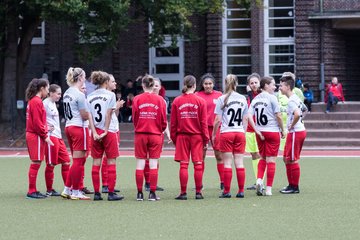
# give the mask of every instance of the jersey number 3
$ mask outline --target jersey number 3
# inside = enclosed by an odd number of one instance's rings
[[[231,108],[227,111],[227,115],[231,115],[230,118],[230,120],[228,126],[231,127],[235,126],[235,124],[236,122],[238,127],[239,126],[241,125],[241,108],[237,109],[236,113],[235,110]]]
[[[101,106],[101,105],[97,103],[97,104],[94,105],[94,107],[98,116],[97,116],[94,118],[96,122],[100,122],[102,121]]]

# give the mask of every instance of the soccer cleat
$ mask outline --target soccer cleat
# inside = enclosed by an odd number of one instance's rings
[[[238,192],[236,196],[236,198],[244,198],[244,192]]]
[[[111,193],[111,191],[108,195],[108,201],[119,201],[125,198],[123,197],[125,196],[119,195],[118,196],[115,192]]]
[[[47,190],[46,195],[47,196],[59,196],[62,195],[53,189],[49,192]]]
[[[164,188],[157,186],[156,189],[156,191],[164,191]]]
[[[26,197],[30,199],[42,199],[46,198],[46,195],[42,194],[41,193],[37,191],[38,192],[28,193],[27,193]]]
[[[109,189],[108,186],[102,186],[102,193],[109,193]],[[120,192],[120,190],[116,189],[114,189],[115,194],[116,193]]]
[[[256,190],[256,184],[254,184],[252,185],[247,187],[246,189],[249,190]]]
[[[281,193],[283,191],[287,191],[291,189],[291,186],[289,185],[287,186],[282,188],[279,192]]]
[[[157,197],[155,192],[151,191],[150,191],[148,199],[150,201],[156,201],[161,199]]]
[[[224,190],[224,183],[220,183],[220,190]]]
[[[145,191],[149,192],[150,190],[150,183],[145,183],[144,187],[145,189]]]
[[[195,199],[198,200],[204,199],[204,198],[201,192],[197,192],[195,196]]]
[[[231,196],[230,192],[226,193],[222,192],[219,197],[220,198],[231,198]]]
[[[61,194],[61,197],[66,199],[70,199],[72,197],[70,197],[72,193],[71,193],[70,189],[69,191],[64,190]]]
[[[293,194],[298,193],[300,192],[298,187],[295,187],[289,186],[285,188],[284,187],[281,191],[280,189],[280,193],[285,194]]]
[[[187,200],[187,194],[186,193],[182,193],[175,198],[177,200]]]
[[[101,197],[101,193],[97,192],[95,192],[94,195],[94,199],[92,200],[96,201],[100,201],[103,200],[102,195]]]
[[[256,194],[259,196],[263,196],[264,194],[264,188],[263,184],[262,179],[258,179],[256,183]]]
[[[137,199],[135,200],[139,201],[143,201],[144,199],[143,193],[142,192],[138,192],[137,195]]]
[[[299,187],[293,187],[294,193],[296,194],[300,193]]]
[[[266,196],[272,196],[272,191],[271,190],[267,190],[266,189],[265,194],[262,195]]]
[[[85,196],[82,192],[83,191],[80,191],[76,194],[72,193],[70,197],[71,200],[90,200],[90,197]]]
[[[82,194],[94,194],[94,192],[88,189],[86,188],[88,187],[84,187],[81,191],[84,193]]]

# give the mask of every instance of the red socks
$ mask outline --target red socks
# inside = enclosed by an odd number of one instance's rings
[[[145,160],[144,176],[145,180],[146,183],[150,183],[150,173],[149,160]]]
[[[246,168],[236,168],[237,179],[238,183],[239,192],[244,192],[245,176],[246,176],[245,169]]]
[[[54,178],[54,166],[48,165],[46,165],[45,170],[45,180],[46,184],[47,192],[51,192],[53,184]]]
[[[224,171],[224,194],[229,193],[230,191],[231,184],[232,178],[232,168],[226,168],[225,166]]]
[[[258,164],[258,171],[257,178],[263,179],[265,170],[266,170],[266,165],[267,167],[266,161],[263,159],[261,159]]]
[[[64,184],[65,185],[66,185],[67,177],[69,172],[70,166],[71,165],[62,165],[61,171],[62,177]]]
[[[107,165],[108,169],[108,188],[110,193],[113,193],[114,191],[115,186],[116,182],[116,164],[110,164],[112,165]]]
[[[100,193],[100,179],[99,174],[100,170],[100,166],[94,165],[92,167],[92,179],[94,190],[94,191],[98,193],[99,191]]]
[[[186,193],[187,188],[188,176],[188,163],[185,163],[181,162],[180,165],[179,175],[181,191],[181,194]],[[202,169],[202,166],[201,167]]]
[[[270,162],[268,163],[267,164],[267,181],[266,186],[272,187],[275,174],[276,167],[276,163],[274,162]]]
[[[224,183],[224,163],[217,163],[217,168],[221,184],[222,183]]]
[[[108,186],[108,166],[107,159],[106,155],[104,155],[102,160],[101,169],[102,185],[103,186]]]
[[[144,170],[136,169],[135,174],[137,188],[138,192],[142,192],[143,184],[144,174]]]
[[[158,175],[158,169],[150,169],[149,173],[150,177],[149,175],[150,181],[150,191],[151,191],[155,192],[157,187]]]
[[[292,180],[291,175],[292,164],[287,164],[285,165],[286,167],[286,173],[289,185],[292,186],[293,184]]]
[[[36,181],[39,168],[40,168],[40,164],[37,164],[31,163],[29,168],[28,175],[29,186],[28,193],[32,193],[37,191],[36,185]]]
[[[203,165],[199,164],[195,164],[194,167],[194,177],[195,183],[196,193],[200,193],[202,188],[203,168],[204,170]]]
[[[300,165],[297,163],[293,164],[290,165],[292,165],[291,169],[291,173],[292,185],[294,187],[298,187],[300,178]]]
[[[85,158],[73,158],[73,163],[68,174],[71,175],[71,185],[67,187],[71,187],[72,184],[73,191],[74,190],[79,190],[81,186],[80,186],[84,176],[84,168],[83,163],[85,162]]]

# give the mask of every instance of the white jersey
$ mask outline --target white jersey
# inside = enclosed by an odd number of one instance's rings
[[[98,89],[88,95],[87,101],[89,106],[90,111],[92,115],[94,124],[95,127],[100,129],[105,130],[105,119],[108,109],[115,109],[116,107],[116,98],[114,93],[109,91],[105,89]],[[109,127],[108,131],[113,132],[117,132],[118,129],[112,129]]]
[[[255,115],[255,119],[256,129],[260,131],[269,132],[280,132],[280,128],[276,119],[276,113],[280,112],[280,107],[276,96],[269,93],[265,91],[256,96],[252,101],[250,106],[249,111],[251,115]]]
[[[113,111],[111,116],[111,120],[110,124],[109,129],[111,132],[118,132],[119,130],[119,121],[117,116],[115,112],[116,108],[116,96],[115,99],[115,107]],[[114,94],[115,95],[112,91],[109,91],[110,94]]]
[[[84,127],[84,121],[81,116],[80,114],[80,110],[84,110],[88,112],[87,104],[86,103],[85,94],[81,92],[78,88],[74,87],[71,87],[65,91],[63,98],[64,109],[64,113],[66,121],[66,127],[71,126],[75,126]]]
[[[226,95],[223,95],[217,99],[214,113],[221,116],[221,126],[220,131],[221,133],[228,132],[244,132],[243,121],[242,123],[243,117],[248,111],[248,107],[246,98],[242,95],[236,92],[232,92],[229,97],[226,106],[222,109]]]
[[[298,121],[290,131],[291,132],[295,132],[304,131],[305,129],[305,127],[303,121],[303,108],[305,112],[306,110],[306,106],[304,109],[304,105],[300,98],[295,94],[292,94],[289,99],[287,109],[287,114],[288,118],[287,123],[287,127],[288,129],[294,119],[294,115],[295,111],[298,111],[300,115],[300,119]]]
[[[55,102],[53,102],[48,98],[46,98],[43,102],[46,112],[46,119],[48,127],[48,129],[51,129],[51,127],[54,127],[54,130],[50,132],[49,130],[50,137],[51,136],[62,139],[59,117],[59,113]]]

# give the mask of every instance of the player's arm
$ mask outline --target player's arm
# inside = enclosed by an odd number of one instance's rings
[[[214,122],[213,126],[214,124],[213,132],[208,134],[212,134],[212,136],[211,136],[213,143],[215,140],[217,131],[220,125],[221,121],[221,115],[216,115]]]
[[[294,128],[294,127],[298,121],[299,121],[301,116],[301,112],[300,109],[296,109],[293,113],[294,117],[292,122],[291,123],[288,128],[289,131]]]
[[[282,117],[282,113],[280,112],[276,112],[278,113],[275,113],[276,120],[281,130],[281,138],[285,138],[285,136],[286,136],[284,127]]]
[[[173,143],[176,144],[176,139],[177,133],[176,135],[177,127],[177,109],[175,103],[173,103],[171,107],[170,124],[170,137]]]

